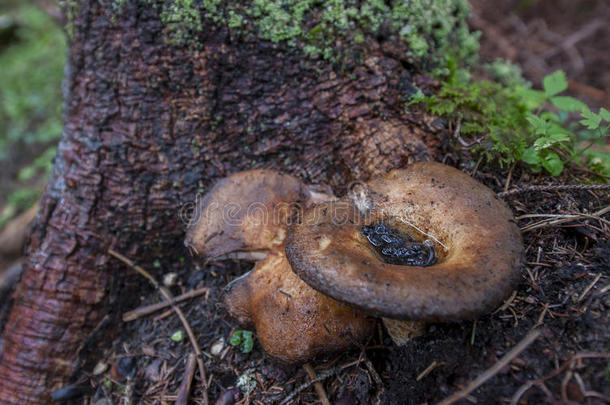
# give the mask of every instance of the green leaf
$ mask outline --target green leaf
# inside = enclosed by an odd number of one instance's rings
[[[559,143],[566,142],[570,141],[571,139],[568,134],[567,134],[563,132],[557,132],[550,134],[544,138],[546,145],[545,148]]]
[[[182,330],[178,330],[171,335],[171,340],[175,342],[180,342],[183,340],[184,336],[184,334]]]
[[[601,122],[601,116],[594,113],[587,108],[586,108],[582,110],[581,115],[584,119],[580,120],[579,122],[586,127],[591,130],[594,130],[598,128]]]
[[[237,330],[230,336],[229,343],[234,346],[237,346],[241,344],[242,338],[242,330]]]
[[[560,117],[556,114],[552,112],[548,111],[545,111],[539,114],[539,116],[543,119],[555,123],[560,121]]]
[[[535,148],[531,147],[530,147],[526,149],[525,150],[522,155],[521,160],[531,165],[539,165],[540,163],[541,157],[540,159],[539,153]]]
[[[557,154],[553,152],[549,152],[544,158],[541,163],[544,168],[553,176],[557,176],[562,172],[564,167],[563,163]]]
[[[229,343],[234,346],[239,346],[243,354],[244,353],[249,353],[253,348],[254,343],[253,342],[253,334],[251,331],[243,330],[237,330],[230,336]]]
[[[244,331],[243,336],[243,342],[241,346],[242,352],[244,353],[248,353],[252,351],[253,347],[253,333],[250,331]]]
[[[588,107],[584,103],[579,100],[572,97],[566,96],[555,96],[550,99],[552,104],[556,106],[559,110],[570,112],[581,111]]]
[[[35,176],[37,172],[37,168],[33,165],[29,165],[24,167],[18,172],[18,177],[17,175],[18,180],[24,182],[30,180]]]
[[[601,108],[599,112],[599,116],[601,116],[601,118],[607,122],[610,122],[610,113],[607,109],[603,108]]]
[[[553,73],[544,77],[543,82],[543,88],[545,93],[547,97],[553,96],[567,89],[568,85],[565,75],[564,71],[557,71]]]
[[[522,86],[518,86],[515,90],[515,95],[521,99],[521,102],[523,102],[528,110],[534,110],[541,106],[546,100],[546,96],[544,92],[535,90]]]
[[[526,119],[532,127],[534,134],[539,135],[545,135],[550,128],[550,124],[545,120],[538,116],[531,114],[529,114]]]

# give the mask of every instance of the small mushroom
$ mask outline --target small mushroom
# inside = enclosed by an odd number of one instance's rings
[[[243,327],[254,327],[263,348],[271,356],[286,363],[306,362],[319,354],[346,349],[370,336],[375,322],[353,309],[314,290],[296,276],[286,258],[284,244],[288,222],[298,211],[334,197],[318,187],[304,185],[295,177],[269,170],[253,170],[234,174],[222,180],[201,200],[196,209],[196,215],[189,225],[185,244],[207,258],[237,257],[257,260],[254,269],[231,282],[225,289],[224,304],[230,315]]]
[[[322,203],[305,212],[301,221],[290,227],[286,243],[286,253],[293,270],[308,284],[322,293],[369,314],[391,319],[421,322],[446,322],[473,318],[494,308],[508,295],[518,276],[522,251],[521,235],[510,210],[486,187],[460,171],[441,163],[415,163],[406,169],[394,170],[383,177],[369,181],[343,199]],[[422,330],[422,323],[385,322],[389,332],[398,345]],[[385,244],[380,252],[381,241]]]
[[[310,192],[296,177],[270,170],[250,170],[233,174],[221,180],[197,203],[194,216],[189,224],[185,241],[185,245],[210,259],[218,259],[230,254],[237,258],[263,258],[269,250],[282,244],[286,235],[286,224],[293,208],[310,199]]]
[[[228,284],[224,298],[224,304],[230,315],[242,325],[255,327],[259,341],[269,355],[285,363],[306,362],[320,354],[344,350],[370,336],[374,322],[351,307],[338,302],[312,289],[293,272],[283,250],[278,249],[271,252],[266,259],[257,263],[254,269]]]

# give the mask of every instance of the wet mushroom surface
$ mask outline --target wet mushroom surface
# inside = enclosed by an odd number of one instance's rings
[[[523,248],[520,233],[508,208],[491,190],[458,170],[438,163],[424,162],[414,164],[405,169],[393,170],[385,176],[365,183],[359,190],[340,200],[322,203],[304,213],[302,221],[290,227],[286,244],[287,257],[296,273],[316,290],[370,314],[389,318],[432,322],[471,319],[496,307],[511,291],[518,276]],[[386,250],[414,252],[404,265],[394,257],[380,253],[376,244],[386,238]],[[412,238],[421,243],[408,246],[403,242]],[[433,244],[438,257],[430,259]],[[415,255],[415,249],[424,253]]]

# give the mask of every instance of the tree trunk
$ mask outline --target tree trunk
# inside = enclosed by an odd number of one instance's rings
[[[23,275],[14,297],[13,308],[4,329],[4,344],[0,369],[0,403],[49,404],[50,392],[66,383],[102,336],[112,336],[121,325],[117,315],[125,304],[122,292],[135,288],[128,269],[107,255],[110,247],[151,268],[153,260],[160,260],[163,266],[186,254],[182,243],[185,226],[179,215],[181,207],[209,187],[216,179],[236,171],[253,168],[271,168],[289,172],[310,183],[327,183],[341,194],[351,181],[364,179],[415,160],[437,157],[443,133],[430,128],[425,118],[406,114],[404,106],[413,78],[407,64],[395,56],[391,42],[366,37],[364,52],[339,69],[322,59],[310,59],[294,48],[263,41],[236,39],[227,27],[205,21],[197,39],[200,47],[171,45],[164,41],[164,28],[157,9],[143,2],[129,2],[116,15],[100,3],[84,1],[74,19],[66,79],[65,122],[54,170],[41,202],[41,209],[30,239]]]

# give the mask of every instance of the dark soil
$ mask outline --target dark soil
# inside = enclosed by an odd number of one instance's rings
[[[526,250],[521,279],[511,298],[496,311],[473,322],[429,325],[427,333],[403,347],[393,346],[381,326],[365,347],[314,362],[318,375],[329,375],[322,381],[332,404],[409,404],[436,403],[461,389],[495,364],[533,329],[541,330],[540,336],[506,366],[459,403],[469,403],[468,398],[484,404],[507,403],[569,403],[602,404],[610,398],[608,341],[610,337],[609,297],[610,255],[610,225],[607,213],[604,220],[591,216],[556,225],[545,225],[523,233]],[[236,325],[219,304],[222,289],[229,281],[250,268],[246,263],[227,261],[198,268],[194,263],[176,267],[179,282],[172,290],[176,294],[204,286],[210,289],[205,299],[194,299],[182,306],[203,350],[210,384],[209,397],[215,400],[223,395],[233,398],[234,391],[230,391],[242,377],[256,382],[252,393],[239,392],[240,403],[274,404],[280,402],[296,389],[310,380],[302,367],[281,365],[269,359],[256,342],[252,353],[244,354],[227,342]],[[95,390],[94,400],[110,399],[113,403],[130,398],[135,403],[158,404],[173,400],[184,377],[186,357],[192,350],[186,337],[180,342],[172,341],[171,336],[182,327],[177,317],[170,311],[153,314],[123,325],[121,338],[116,340],[113,350],[99,362],[111,365],[112,370],[90,378]],[[522,228],[535,224],[551,215],[592,214],[610,205],[610,195],[606,192],[576,191],[529,193],[507,197]],[[474,177],[497,191],[501,191],[507,175],[478,171]],[[291,403],[316,403],[318,396],[312,386],[307,386]],[[513,174],[513,181],[521,186],[547,180],[530,176],[517,170]],[[162,300],[158,292],[142,292],[142,305]],[[201,386],[198,382],[191,393],[192,403],[201,403]],[[117,372],[124,357],[134,358],[127,371]],[[465,171],[473,171],[472,163],[459,165]],[[463,150],[461,161],[468,162],[467,152]],[[577,179],[564,178],[563,182],[573,182]],[[220,403],[235,403],[232,399]]]

